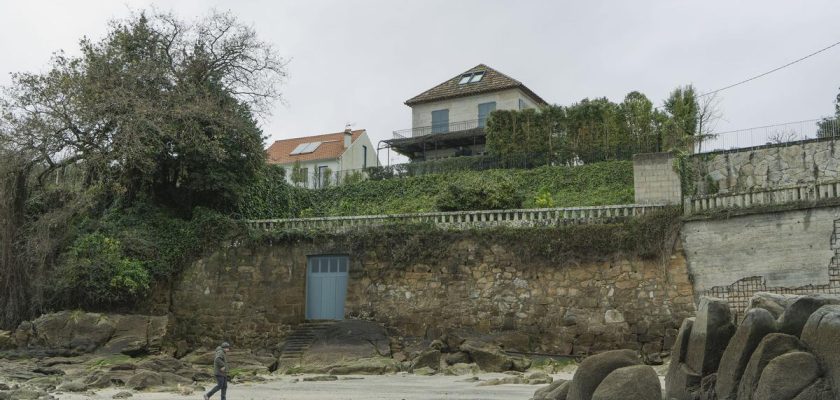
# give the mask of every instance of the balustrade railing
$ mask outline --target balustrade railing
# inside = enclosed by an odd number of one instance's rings
[[[608,221],[638,216],[665,207],[662,205],[613,205],[590,207],[490,210],[455,212],[442,212],[407,214],[354,216],[309,218],[250,220],[245,222],[254,229],[269,231],[291,229],[317,229],[331,231],[337,231],[358,226],[372,226],[395,223],[430,223],[445,229],[463,229],[500,226],[522,227],[547,226],[571,223],[590,223]]]
[[[698,214],[714,210],[756,207],[764,205],[782,204],[836,198],[840,197],[840,181],[830,181],[788,186],[736,193],[722,193],[710,195],[694,196],[688,196],[684,198],[683,203],[684,215]]]

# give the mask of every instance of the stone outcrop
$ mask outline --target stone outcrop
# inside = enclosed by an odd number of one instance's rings
[[[699,307],[688,341],[688,347],[686,351],[685,363],[691,370],[704,375],[711,374],[716,370],[721,358],[728,343],[735,330],[729,308],[725,301],[711,298],[702,298]]]
[[[731,373],[719,374],[716,381],[716,395],[719,400],[728,400],[736,397],[741,376],[757,346],[764,337],[776,331],[776,322],[771,313],[764,308],[756,308],[747,312],[743,320],[732,337],[722,356],[718,369],[725,371],[731,371]]]
[[[571,381],[557,381],[536,391],[532,400],[661,400],[661,389],[659,379],[652,367],[641,364],[641,358],[639,354],[631,350],[613,350],[588,357],[581,362]]]
[[[15,332],[14,337],[15,344],[18,348],[28,350],[39,350],[59,354],[81,354],[95,352],[132,355],[159,353],[164,338],[167,332],[168,318],[164,316],[130,315],[89,313],[74,311],[62,311],[43,315],[33,321],[22,323]]]
[[[790,400],[824,400],[840,398],[840,298],[826,295],[807,295],[796,297],[770,296],[762,294],[750,302],[752,306],[740,323],[734,335],[723,340],[726,335],[720,334],[710,343],[711,332],[722,332],[718,328],[727,326],[724,318],[727,314],[726,303],[721,300],[703,300],[696,321],[684,321],[674,348],[674,356],[666,378],[666,400],[762,400],[767,399]],[[707,360],[715,358],[714,350],[722,346],[724,350],[719,364],[712,366]],[[706,326],[704,346],[696,335],[699,326]],[[703,358],[694,352],[704,350]],[[682,349],[687,344],[688,350]]]
[[[815,311],[808,319],[802,332],[801,340],[809,347],[825,369],[825,377],[832,387],[836,395],[840,398],[840,305],[826,305]]]
[[[617,350],[602,353],[588,357],[582,361],[573,377],[568,396],[568,400],[591,400],[593,394],[604,379],[614,371],[621,368],[640,364],[639,356],[636,352],[629,350]]]
[[[764,337],[752,354],[747,365],[744,369],[741,375],[737,395],[737,399],[752,399],[760,378],[765,368],[770,361],[786,353],[797,351],[806,351],[805,345],[795,336],[778,333],[773,333]]]
[[[805,352],[790,352],[773,359],[765,368],[762,374],[753,397],[757,399],[770,399],[789,400],[794,398],[803,390],[812,384],[820,377],[820,368],[816,359],[812,354]]]
[[[656,373],[651,367],[643,365],[626,367],[617,369],[608,375],[597,387],[592,396],[592,400],[661,400],[661,388],[659,379]]]

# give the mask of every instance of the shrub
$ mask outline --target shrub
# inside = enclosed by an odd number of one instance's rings
[[[504,209],[521,208],[523,199],[510,179],[488,181],[480,179],[449,184],[444,192],[436,199],[437,208],[442,211],[458,211]]]
[[[146,293],[149,288],[151,277],[141,260],[123,256],[120,241],[99,232],[80,236],[67,251],[58,273],[56,292],[66,297],[62,300],[68,304],[95,305],[106,303],[123,303],[133,300]]]

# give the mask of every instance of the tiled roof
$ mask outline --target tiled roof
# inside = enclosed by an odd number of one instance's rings
[[[271,164],[290,164],[296,161],[309,161],[329,159],[337,159],[345,150],[343,141],[345,132],[341,132],[280,140],[275,141],[267,150],[267,162]],[[314,152],[305,154],[290,155],[299,144],[308,143],[313,142],[322,142]],[[352,142],[355,142],[365,131],[365,129],[352,131]]]
[[[446,99],[461,97],[490,92],[514,88],[518,88],[522,90],[540,104],[543,105],[547,103],[522,83],[483,64],[480,64],[406,101],[405,104],[409,106],[422,103]],[[485,75],[479,82],[458,84],[464,74],[485,70]]]

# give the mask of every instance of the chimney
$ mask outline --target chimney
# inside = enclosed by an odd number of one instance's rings
[[[344,136],[344,147],[345,149],[349,148],[352,142],[352,131],[349,124],[345,127]]]

